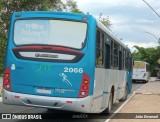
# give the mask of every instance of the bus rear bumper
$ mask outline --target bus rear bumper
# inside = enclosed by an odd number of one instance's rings
[[[20,105],[24,106],[39,107],[53,109],[64,110],[78,112],[86,113],[90,113],[91,109],[92,102],[93,98],[94,97],[90,96],[83,98],[66,98],[54,97],[42,96],[26,94],[10,92],[4,89],[3,90],[3,103],[5,104]]]

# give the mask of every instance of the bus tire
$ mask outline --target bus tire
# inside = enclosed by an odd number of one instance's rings
[[[148,80],[146,80],[145,83],[148,83]]]
[[[111,90],[108,103],[108,107],[101,113],[103,114],[110,114],[112,109],[113,101],[113,94]]]
[[[125,96],[124,94],[123,98],[122,98],[118,101],[122,102],[126,100],[127,100],[128,94],[128,85],[126,83],[125,90]]]

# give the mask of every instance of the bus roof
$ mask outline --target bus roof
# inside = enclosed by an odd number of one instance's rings
[[[97,23],[97,26],[105,32],[112,38],[117,42],[123,46],[123,47],[129,51],[131,50],[119,40],[112,34],[111,35],[111,31],[105,26],[97,19],[91,15],[78,13],[67,12],[63,12],[49,11],[23,11],[21,12],[15,12],[12,14],[16,15],[21,16],[21,14],[37,14],[35,15],[40,14],[47,14],[62,15],[75,16],[90,17],[95,18]]]
[[[119,40],[112,34],[111,35],[111,31],[105,26],[97,19],[96,20],[97,22],[97,26],[105,32],[112,38],[117,42],[123,46],[125,48],[130,51],[130,49]]]
[[[91,17],[91,15],[79,13],[65,12],[49,11],[24,11],[20,12],[13,12],[13,14],[21,16],[19,15],[24,14],[37,14],[35,15],[40,14],[46,14],[59,15],[63,15],[67,16],[65,15],[72,16],[78,16],[87,17]]]

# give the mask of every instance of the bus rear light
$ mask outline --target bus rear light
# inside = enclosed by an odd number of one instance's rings
[[[83,86],[83,90],[88,90],[88,86]]]
[[[4,77],[7,78],[9,78],[9,73],[6,73]]]
[[[86,85],[90,82],[88,80],[84,80],[83,83],[84,84]]]
[[[5,89],[9,91],[11,91],[11,87],[10,74],[10,67],[7,67],[4,72],[3,86],[4,88]]]
[[[83,98],[89,95],[90,81],[90,80],[89,76],[85,73],[84,72],[81,84],[79,93],[78,97],[81,98]]]
[[[83,91],[81,93],[82,96],[85,96],[87,94],[85,93],[87,92]]]
[[[6,86],[7,89],[10,89],[10,85],[8,83]]]
[[[4,82],[5,84],[9,84],[10,83],[9,79],[5,79]]]

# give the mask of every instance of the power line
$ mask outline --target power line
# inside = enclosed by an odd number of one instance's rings
[[[146,0],[141,0],[143,1],[149,6],[152,11],[154,11],[154,14],[155,12],[157,16],[160,17],[160,15],[149,5],[150,4],[145,1]]]
[[[157,39],[159,46],[160,44],[160,38],[157,38],[154,34],[147,32],[145,32],[151,35]]]

